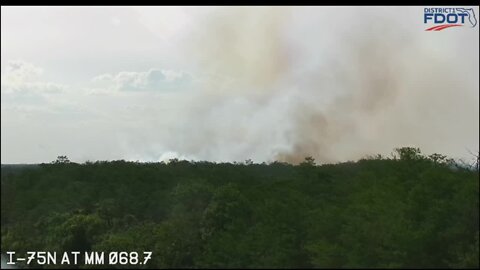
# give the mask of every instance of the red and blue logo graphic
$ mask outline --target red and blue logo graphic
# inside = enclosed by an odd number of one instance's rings
[[[433,26],[429,26],[425,31],[440,31],[448,28],[457,27],[465,27],[463,26],[474,28],[477,24],[477,20],[473,8],[424,8],[424,24],[433,24]]]

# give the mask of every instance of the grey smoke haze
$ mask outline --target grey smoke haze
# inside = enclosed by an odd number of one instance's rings
[[[246,159],[254,155],[263,160],[276,159],[291,162],[298,162],[311,155],[321,161],[334,161],[358,158],[369,154],[387,153],[397,146],[408,145],[418,146],[427,151],[443,150],[442,141],[457,144],[460,148],[468,140],[453,142],[454,138],[461,140],[458,133],[471,132],[464,137],[478,138],[478,97],[472,89],[478,88],[478,76],[467,76],[474,66],[466,57],[465,65],[460,68],[442,62],[443,55],[433,55],[415,39],[415,34],[385,17],[356,23],[354,31],[325,29],[324,25],[341,23],[337,17],[323,12],[324,19],[306,21],[316,28],[318,52],[308,52],[298,38],[312,39],[307,36],[288,36],[282,31],[295,20],[290,9],[222,9],[197,30],[198,37],[187,50],[199,55],[204,68],[211,72],[220,71],[234,81],[224,88],[207,88],[193,100],[197,107],[187,119],[180,136],[180,153],[198,153],[202,156],[218,156],[222,159]],[[375,12],[362,10],[354,13],[350,11],[344,16],[359,19]],[[212,92],[213,98],[204,92]],[[463,104],[461,109],[454,104]]]
[[[351,160],[378,153],[389,154],[396,146],[418,146],[426,153],[438,152],[455,157],[469,158],[467,149],[478,150],[479,126],[479,46],[478,29],[451,29],[433,33],[423,31],[422,8],[257,7],[224,8],[188,8],[179,13],[188,19],[176,21],[168,34],[167,51],[163,54],[146,54],[137,61],[153,58],[159,61],[136,69],[115,68],[99,72],[91,82],[80,87],[65,86],[63,94],[53,97],[44,95],[46,105],[40,109],[32,99],[39,98],[22,88],[23,96],[12,89],[26,86],[5,70],[8,64],[2,60],[2,163],[34,160],[48,161],[60,154],[68,154],[72,160],[103,159],[161,160],[175,157],[200,160],[229,161],[251,159],[258,162],[278,160],[296,163],[311,155],[321,163]],[[141,12],[150,32],[161,24],[152,22],[154,17]],[[33,133],[26,131],[39,129],[38,120],[45,124],[46,132]],[[164,66],[170,56],[176,65]],[[2,57],[8,54],[2,42]],[[34,112],[26,117],[25,107]],[[9,78],[9,84],[4,83],[4,76]],[[55,108],[55,114],[46,109]],[[19,118],[20,124],[10,118]],[[2,41],[4,28],[2,20]]]

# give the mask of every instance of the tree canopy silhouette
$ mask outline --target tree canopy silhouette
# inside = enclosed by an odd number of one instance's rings
[[[378,155],[353,162],[317,165],[312,157],[307,157],[303,163],[297,166],[280,162],[256,164],[248,160],[243,163],[221,163],[172,160],[168,163],[147,163],[120,161],[100,161],[81,164],[71,163],[66,156],[60,156],[55,163],[29,167],[1,166],[1,250],[14,250],[20,255],[32,250],[53,251],[153,251],[152,260],[146,265],[136,265],[131,268],[333,268],[479,268],[479,171],[462,166],[452,167],[445,156],[438,154],[425,156],[416,148],[396,148],[396,158],[386,158]]]

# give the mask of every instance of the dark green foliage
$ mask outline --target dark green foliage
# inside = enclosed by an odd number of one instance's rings
[[[479,171],[452,165],[452,161],[439,154],[423,156],[417,148],[399,148],[394,159],[376,156],[358,161],[336,164],[316,165],[315,160],[309,156],[298,166],[277,162],[270,164],[254,164],[251,160],[234,164],[227,163],[193,162],[173,160],[169,163],[140,163],[119,161],[78,164],[65,161],[20,168],[2,166],[1,199],[2,251],[13,250],[20,253],[32,250],[45,251],[153,251],[153,257],[149,264],[136,267],[145,268],[270,268],[369,267],[404,268],[479,268]]]
[[[63,163],[70,163],[70,161],[67,156],[58,156],[56,161],[52,162],[56,164]]]

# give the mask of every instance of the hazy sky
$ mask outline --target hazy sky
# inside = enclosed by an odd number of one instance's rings
[[[423,7],[203,7],[1,7],[1,163],[32,163],[53,161],[58,155],[66,155],[73,161],[124,159],[128,160],[157,161],[173,157],[218,161],[241,161],[250,158],[256,162],[278,160],[297,162],[309,154],[321,162],[345,161],[379,153],[388,155],[397,146],[415,146],[427,153],[437,152],[457,158],[471,159],[467,150],[479,151],[479,28],[459,27],[436,32],[424,31]],[[474,7],[475,15],[479,19],[478,7]]]

